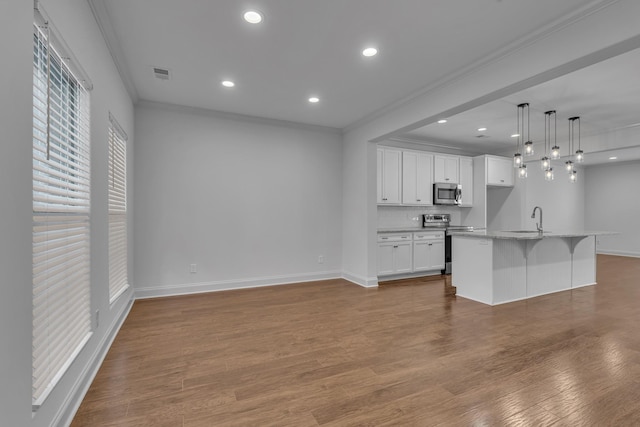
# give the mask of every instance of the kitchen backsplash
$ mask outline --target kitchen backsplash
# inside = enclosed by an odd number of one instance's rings
[[[460,208],[456,207],[437,206],[421,207],[393,206],[377,206],[378,225],[378,229],[409,228],[422,228],[422,214],[451,214],[451,224],[457,225],[461,225],[461,215]]]

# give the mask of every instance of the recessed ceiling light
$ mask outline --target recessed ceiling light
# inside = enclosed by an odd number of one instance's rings
[[[220,83],[225,87],[230,88],[231,88],[235,86],[235,83],[233,81],[227,80],[225,80]]]
[[[362,51],[362,55],[366,57],[370,57],[375,56],[378,52],[379,51],[375,48],[373,47],[369,47],[367,48],[366,48]]]
[[[252,24],[257,24],[263,21],[263,15],[259,11],[253,10],[249,10],[244,13],[243,17],[245,21]]]
[[[481,127],[477,129],[479,132],[482,132],[487,130],[487,128],[485,127]]]
[[[438,124],[442,124],[447,123],[447,120],[445,119],[441,119],[437,121]]]
[[[307,100],[311,103],[317,103],[319,102],[319,98],[317,97],[311,97]]]
[[[609,157],[609,160],[615,160],[618,158],[615,156],[611,156],[613,157]]]
[[[514,134],[513,135],[512,133],[511,138],[516,138],[520,136],[520,134],[516,133]]]

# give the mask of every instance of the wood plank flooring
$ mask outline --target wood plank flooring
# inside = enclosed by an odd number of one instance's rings
[[[412,280],[368,290],[341,280],[136,301],[74,419],[72,426],[161,426],[180,427],[235,426],[640,426],[640,259],[598,255],[598,285],[493,307],[445,294],[444,280]]]

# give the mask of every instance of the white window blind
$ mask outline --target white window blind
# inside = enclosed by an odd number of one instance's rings
[[[32,393],[34,410],[39,407],[90,337],[91,333],[90,298],[90,250],[89,245],[90,183],[89,120],[89,94],[71,71],[61,56],[52,43],[51,27],[37,17],[34,25],[33,90],[33,279]]]
[[[127,202],[126,179],[126,146],[127,136],[111,114],[109,116],[110,122],[108,138],[109,154],[109,190],[108,194],[109,224],[109,288],[110,302],[115,301],[128,287],[127,260]]]

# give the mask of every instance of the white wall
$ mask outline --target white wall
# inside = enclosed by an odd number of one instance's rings
[[[2,150],[0,163],[0,287],[0,424],[8,426],[27,426],[31,425],[31,279],[32,274],[31,265],[32,187],[31,183],[32,89],[33,34],[31,25],[33,21],[33,7],[32,2],[16,1],[0,1],[0,54],[3,58],[0,82],[0,146]]]
[[[205,291],[310,280],[341,276],[342,156],[341,135],[334,131],[288,126],[278,122],[223,115],[203,110],[142,102],[136,109],[135,182],[135,272],[136,294],[142,297]],[[197,273],[190,273],[190,264],[196,264]],[[324,256],[324,263],[318,263],[318,256]]]
[[[100,309],[100,326],[95,325],[92,337],[32,419],[31,404],[31,205],[32,66],[33,56],[33,1],[0,1],[0,52],[7,61],[3,61],[3,77],[0,81],[0,102],[3,154],[0,158],[0,178],[1,216],[0,263],[2,274],[0,290],[0,339],[2,343],[0,357],[0,424],[10,426],[62,426],[68,423],[81,399],[123,313],[128,307],[132,291],[128,292],[112,305],[108,302],[107,215],[107,140],[108,110],[114,114],[133,141],[133,106],[119,77],[87,2],[71,0],[42,0],[42,5],[74,54],[93,81],[95,88],[91,94],[91,159],[92,163],[91,250],[91,293],[92,313]]]
[[[597,252],[640,257],[640,226],[638,222],[640,215],[640,192],[638,188],[640,184],[640,161],[635,162],[589,166],[586,170],[585,199],[586,227],[593,230],[614,231],[620,233],[612,236],[598,236]]]
[[[562,162],[554,163],[554,181],[545,181],[538,162],[533,161],[528,164],[528,175],[526,179],[515,178],[515,186],[511,188],[487,188],[487,228],[493,230],[515,230],[520,229],[535,230],[540,217],[537,212],[535,220],[530,217],[535,206],[540,206],[543,211],[543,227],[545,231],[581,230],[585,228],[584,213],[585,174],[583,169],[578,169],[578,180],[574,183],[569,182],[568,175],[562,167]]]

